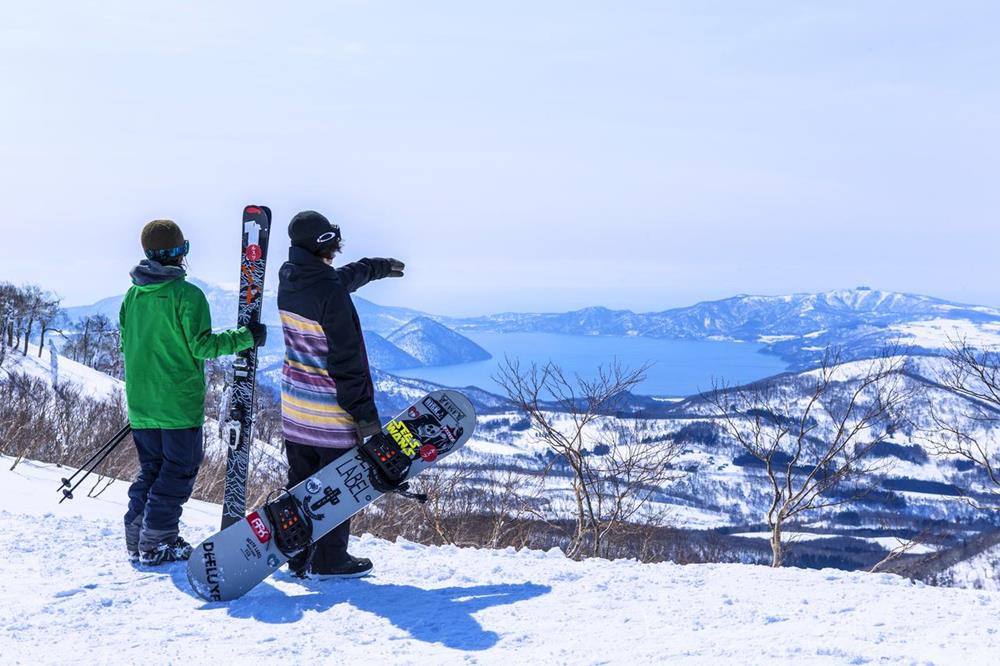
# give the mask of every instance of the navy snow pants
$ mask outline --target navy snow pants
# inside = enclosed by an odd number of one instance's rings
[[[190,498],[204,453],[202,427],[185,429],[134,429],[132,434],[137,450],[140,470],[137,478],[128,490],[129,500],[128,511],[125,516],[126,530],[141,528],[140,549],[148,550],[178,534],[182,505]]]
[[[350,533],[350,520],[348,519],[316,542],[313,547],[311,565],[308,560],[308,549],[289,560],[289,568],[294,571],[304,569],[308,564],[313,572],[319,574],[332,572],[346,558]],[[286,440],[286,455],[289,463],[288,478],[288,489],[305,480],[321,469],[352,449],[341,449],[311,446],[294,443]]]

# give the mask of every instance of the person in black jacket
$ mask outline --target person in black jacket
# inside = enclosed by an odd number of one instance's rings
[[[302,211],[291,220],[288,231],[291,242],[288,260],[279,271],[278,307],[283,327],[286,351],[282,379],[282,423],[289,469],[288,488],[300,483],[381,428],[360,321],[350,294],[374,279],[403,276],[404,264],[396,259],[366,258],[334,269],[331,262],[341,247],[341,230],[316,211]],[[354,577],[366,575],[373,568],[370,560],[351,556],[347,551],[351,521],[346,521],[316,542],[311,553],[303,552],[289,560],[289,567],[296,575],[318,577]]]

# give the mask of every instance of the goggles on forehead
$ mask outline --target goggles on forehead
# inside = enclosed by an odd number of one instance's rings
[[[145,253],[148,259],[165,259],[174,258],[188,254],[190,246],[189,241],[185,240],[183,245],[168,249],[146,250]]]
[[[322,234],[316,238],[316,242],[320,247],[332,242],[339,242],[341,239],[341,233],[338,225],[332,224],[330,226],[330,230]]]

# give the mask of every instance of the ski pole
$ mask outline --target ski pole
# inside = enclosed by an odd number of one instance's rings
[[[124,438],[121,439],[112,446],[108,448],[105,452],[95,463],[71,488],[62,490],[64,496],[59,500],[60,505],[65,499],[73,499],[73,493],[89,476],[93,472],[101,465],[104,461],[117,447],[117,446]]]
[[[131,431],[131,427],[123,432],[122,436],[113,441],[113,442],[101,456],[71,488],[62,490],[63,494],[63,498],[59,500],[60,505],[66,499],[73,499],[73,492],[82,484],[84,480],[100,466],[119,445]]]
[[[126,423],[109,441],[105,443],[82,465],[68,478],[61,478],[62,484],[57,490],[61,490],[72,485],[72,482],[75,476],[87,468],[108,448],[117,444],[130,430],[130,424]]]

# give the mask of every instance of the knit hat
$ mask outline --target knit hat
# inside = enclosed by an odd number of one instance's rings
[[[189,245],[178,225],[171,220],[159,219],[147,223],[141,232],[141,243],[146,256],[151,259],[171,258],[187,254]]]
[[[293,217],[288,228],[288,232],[292,245],[303,248],[314,254],[320,254],[331,248],[339,248],[341,237],[340,230],[338,226],[329,222],[326,217],[315,211],[302,211]]]

